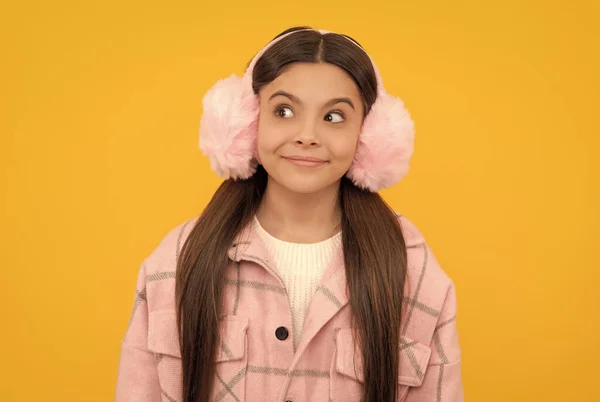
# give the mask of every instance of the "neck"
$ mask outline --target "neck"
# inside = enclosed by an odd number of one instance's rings
[[[284,241],[296,243],[316,243],[327,239],[339,232],[341,219],[341,209],[339,195],[339,182],[316,193],[302,194],[290,191],[269,178],[257,215],[262,227],[273,236]]]

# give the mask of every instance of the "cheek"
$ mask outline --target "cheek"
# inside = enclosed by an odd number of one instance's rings
[[[261,121],[259,119],[257,138],[257,144],[258,158],[261,163],[265,162],[269,164],[271,160],[286,141],[286,135],[285,130],[281,125],[266,118]]]
[[[332,153],[337,159],[342,160],[351,160],[354,156],[357,147],[359,135],[360,134],[359,130],[348,130],[338,136],[335,136],[330,143],[329,147]]]
[[[267,116],[259,119],[258,126],[257,145],[259,150],[263,149],[268,149],[272,148],[275,141],[276,140],[275,135],[276,131],[274,126]]]
[[[257,146],[259,153],[272,153],[276,151],[281,145],[281,140],[277,137],[279,137],[277,131],[264,129],[258,131]]]

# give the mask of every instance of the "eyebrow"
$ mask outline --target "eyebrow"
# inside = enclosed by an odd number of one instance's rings
[[[301,105],[302,103],[300,99],[296,96],[292,94],[282,90],[278,90],[271,95],[269,99],[270,100],[278,96],[283,96],[289,99],[293,102],[297,103]],[[354,105],[350,98],[346,97],[341,97],[339,98],[334,98],[327,102],[325,106],[332,106],[338,103],[345,103],[349,105],[354,111],[355,109]]]

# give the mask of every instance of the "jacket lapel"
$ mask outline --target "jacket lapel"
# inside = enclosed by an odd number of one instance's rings
[[[311,300],[304,323],[304,327],[301,336],[297,352],[299,357],[306,347],[315,336],[337,313],[349,303],[349,299],[346,289],[346,280],[345,267],[343,257],[343,248],[341,242],[333,257],[331,262],[325,271],[318,286],[316,291]]]
[[[309,343],[315,336],[337,313],[349,303],[343,249],[343,244],[340,242],[339,246],[335,253],[331,263],[325,271],[317,289],[311,300],[306,316],[302,333],[297,352],[297,358],[302,355],[303,351]],[[398,215],[403,233],[405,242],[407,249],[416,247],[425,241],[419,231],[409,222]]]
[[[254,228],[254,225],[251,221],[240,233],[233,242],[228,251],[228,255],[230,259],[236,262],[239,262],[243,260],[254,262],[265,269],[279,281],[281,286],[285,287],[278,270],[273,261],[271,256],[262,240]]]

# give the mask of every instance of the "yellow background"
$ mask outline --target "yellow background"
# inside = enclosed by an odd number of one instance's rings
[[[389,92],[403,98],[417,125],[416,150],[408,177],[392,190],[382,192],[388,201],[421,229],[458,289],[460,339],[464,358],[464,381],[466,401],[600,401],[598,381],[600,353],[599,186],[598,172],[600,85],[600,17],[598,1],[392,1],[209,2],[33,1],[4,2],[0,16],[0,108],[1,326],[0,401],[112,401],[121,339],[128,322],[138,267],[169,229],[200,212],[220,182],[196,146],[202,96],[218,78],[242,72],[249,59],[272,37],[289,26],[303,24],[348,33],[365,46],[380,66]]]

